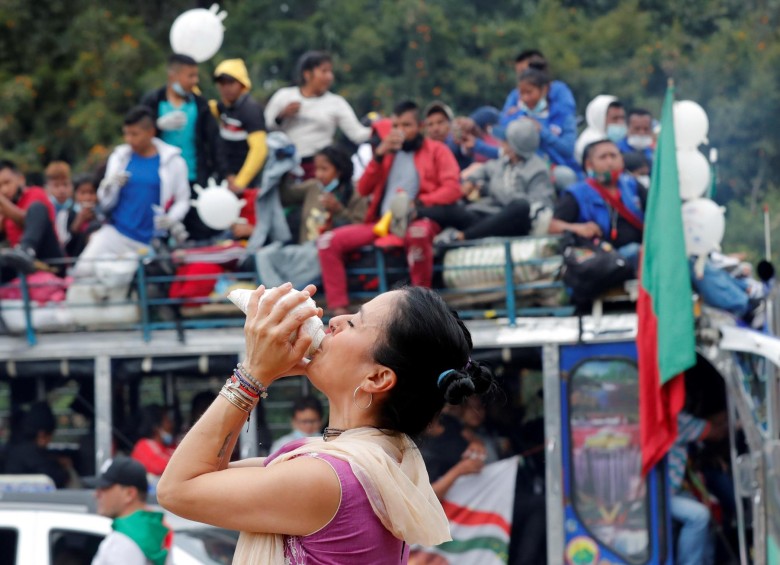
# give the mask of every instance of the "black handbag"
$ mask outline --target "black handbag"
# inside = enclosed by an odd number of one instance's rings
[[[634,269],[616,250],[609,242],[599,239],[589,240],[567,232],[563,242],[563,264],[562,277],[565,284],[571,291],[573,301],[578,302],[592,300],[610,289],[621,286],[625,282],[636,277]]]

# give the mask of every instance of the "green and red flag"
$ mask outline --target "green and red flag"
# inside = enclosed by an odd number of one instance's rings
[[[696,363],[693,304],[688,261],[685,249],[673,119],[674,88],[670,81],[663,105],[660,134],[655,153],[645,218],[639,296],[637,307],[638,321],[638,334],[637,338],[640,403],[640,425],[642,456],[642,470],[645,474],[660,461],[674,443],[677,436],[677,416],[684,406],[685,392],[683,373]]]

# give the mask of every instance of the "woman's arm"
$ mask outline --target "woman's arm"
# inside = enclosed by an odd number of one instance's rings
[[[162,506],[180,516],[224,528],[255,532],[307,535],[319,529],[329,522],[338,510],[341,492],[339,479],[329,464],[316,458],[302,457],[265,467],[225,468],[248,414],[223,396],[218,396],[209,408],[188,433],[173,455],[157,487],[158,500]],[[245,327],[247,342],[247,369],[262,383],[268,385],[281,376],[300,373],[299,361],[311,342],[311,337],[301,332],[295,343],[289,344],[289,336],[306,318],[318,313],[314,308],[290,312],[310,295],[306,293],[280,301],[292,286],[288,283],[268,292],[267,298],[259,305],[259,300],[264,291],[262,286],[252,295]]]
[[[246,415],[220,395],[183,440],[170,461],[157,487],[158,502],[165,508],[182,517],[224,528],[244,531],[296,535],[307,535],[318,530],[330,521],[338,509],[340,500],[340,482],[328,463],[312,457],[302,457],[267,467],[248,466],[236,468],[225,468],[238,436],[246,422]]]

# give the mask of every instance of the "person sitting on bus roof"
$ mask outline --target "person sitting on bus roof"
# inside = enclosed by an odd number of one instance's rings
[[[3,160],[0,163],[0,242],[5,241],[10,247],[0,250],[0,282],[6,282],[14,278],[19,271],[29,275],[37,269],[36,260],[57,260],[63,258],[63,252],[55,230],[55,210],[47,194],[42,188],[34,186],[26,187],[24,176],[13,161]]]
[[[640,108],[633,108],[628,112],[626,121],[627,127],[627,132],[625,137],[618,142],[618,147],[622,153],[640,152],[644,155],[650,164],[651,170],[655,143],[655,138],[653,134],[653,125],[652,114],[647,110]]]
[[[328,306],[336,315],[346,313],[349,304],[345,265],[346,254],[379,239],[373,225],[389,211],[394,219],[390,229],[406,249],[411,281],[414,285],[430,287],[433,279],[433,238],[440,230],[440,226],[424,216],[426,211],[434,207],[455,204],[461,197],[458,165],[450,150],[442,143],[421,136],[419,108],[413,101],[403,101],[395,107],[392,119],[392,127],[374,152],[374,158],[368,166],[357,187],[360,195],[372,197],[364,223],[338,227],[328,237],[317,240],[324,287]]]
[[[161,231],[165,232],[183,220],[190,207],[190,191],[187,166],[179,148],[170,145],[155,137],[155,123],[151,111],[143,105],[130,110],[124,118],[123,135],[126,142],[115,149],[109,158],[105,176],[98,189],[98,196],[103,210],[111,215],[110,221],[93,234],[73,269],[74,277],[94,276],[96,260],[107,257],[118,257],[125,254],[136,253],[149,246],[155,235]]]
[[[604,139],[589,144],[584,150],[583,165],[588,175],[588,179],[569,188],[559,197],[549,231],[553,234],[571,232],[584,239],[599,239],[609,242],[633,269],[637,272],[644,225],[644,213],[648,191],[630,175],[624,173],[624,160],[616,144],[610,140]],[[690,265],[693,287],[706,304],[725,311],[735,316],[748,318],[752,315],[751,308],[760,308],[760,301],[751,301],[748,292],[748,284],[731,276],[728,272],[718,268],[707,258],[702,273],[696,272],[695,258],[691,258]]]
[[[503,157],[489,161],[466,178],[463,189],[467,196],[480,196],[477,200],[464,206],[450,207],[441,211],[441,217],[429,216],[440,224],[448,227],[435,238],[437,244],[489,237],[527,235],[537,223],[542,223],[542,230],[546,232],[547,226],[536,219],[546,216],[549,220],[553,207],[554,193],[546,162],[535,153],[539,143],[539,134],[532,119],[523,118],[513,122],[506,128],[495,128],[493,133],[502,140]]]
[[[550,95],[551,82],[549,76],[544,72],[534,68],[528,68],[518,75],[518,83],[519,101],[518,105],[502,113],[499,125],[506,126],[513,121],[522,117],[527,117],[535,121],[540,134],[539,154],[547,158],[553,171],[553,176],[560,179],[559,188],[565,188],[576,177],[581,177],[580,166],[574,158],[574,148],[576,136],[576,119],[574,113],[568,105],[558,105]],[[555,172],[557,167],[565,167],[561,171]]]

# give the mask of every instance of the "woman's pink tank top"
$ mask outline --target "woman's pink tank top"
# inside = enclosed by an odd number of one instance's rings
[[[373,511],[364,489],[353,472],[348,462],[329,455],[313,452],[302,456],[314,456],[326,462],[335,470],[341,485],[341,499],[339,507],[333,519],[320,530],[307,536],[285,536],[285,561],[291,565],[393,565],[406,564],[409,556],[409,547],[386,529]],[[303,441],[294,441],[270,456],[269,460],[300,446]]]

